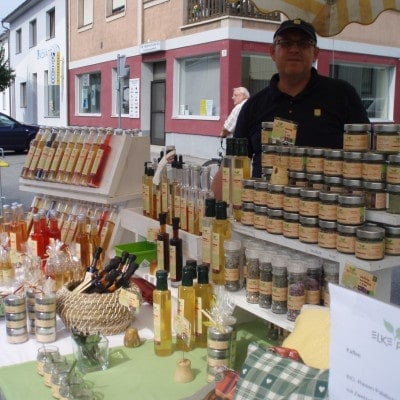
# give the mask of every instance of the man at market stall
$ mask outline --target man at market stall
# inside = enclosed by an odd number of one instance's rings
[[[316,34],[313,26],[300,19],[284,21],[278,28],[274,35],[270,52],[271,56],[277,67],[278,73],[273,75],[269,85],[248,99],[242,108],[237,121],[234,137],[244,137],[248,138],[249,157],[253,159],[253,177],[261,177],[261,137],[262,121],[273,121],[277,118],[290,121],[297,129],[295,141],[295,145],[329,148],[342,148],[344,124],[349,123],[369,123],[368,116],[359,96],[354,87],[345,81],[320,75],[313,66],[317,58],[319,51]]]

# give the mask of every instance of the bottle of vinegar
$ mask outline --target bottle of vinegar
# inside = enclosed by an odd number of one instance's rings
[[[225,156],[222,161],[222,200],[226,202],[229,205],[231,205],[232,195],[232,167],[233,163],[234,153],[235,138],[226,138],[226,152]]]
[[[166,232],[166,223],[167,213],[160,213],[159,216],[160,229],[157,235],[157,270],[164,270],[169,272],[170,268],[169,245],[169,233]]]
[[[180,221],[178,217],[172,217],[172,225],[173,235],[171,239],[169,244],[170,248],[170,278],[172,286],[177,287],[179,283],[182,279],[183,256],[182,255],[182,240],[179,236],[179,225]]]

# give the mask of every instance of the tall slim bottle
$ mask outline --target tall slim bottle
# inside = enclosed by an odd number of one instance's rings
[[[225,285],[225,268],[224,249],[223,245],[224,241],[231,238],[231,224],[227,217],[227,204],[223,201],[218,201],[216,204],[216,214],[214,222],[213,220],[212,233],[212,256],[211,260],[212,274],[212,282],[217,285]]]
[[[250,178],[250,172],[251,164],[247,149],[247,138],[237,138],[235,145],[235,155],[233,160],[232,177],[232,201],[233,215],[236,221],[240,221],[241,219],[242,199],[241,201],[242,184],[242,180]]]
[[[179,236],[179,229],[180,219],[177,217],[172,217],[172,237],[169,242],[170,264],[170,274],[171,286],[176,287],[178,286],[182,279],[183,256],[182,253],[182,240]]]
[[[222,200],[226,202],[228,206],[231,205],[232,195],[232,169],[235,147],[235,138],[226,138],[226,152],[225,156],[222,161]]]
[[[40,128],[35,137],[32,141],[30,145],[29,150],[26,157],[24,165],[21,172],[21,177],[23,178],[27,178],[28,171],[37,147],[38,143],[41,141],[45,131],[44,128]]]
[[[151,200],[150,194],[150,190],[148,182],[148,176],[149,178],[148,171],[148,164],[151,164],[147,160],[144,164],[144,173],[142,177],[142,201],[143,215],[148,216],[150,216],[150,203],[151,205],[150,198]]]
[[[177,334],[176,341],[176,346],[177,350],[185,351],[189,351],[194,348],[195,340],[195,290],[193,284],[193,279],[192,270],[190,266],[185,265],[183,268],[183,272],[182,283],[178,289],[178,305],[177,314],[185,318],[190,324],[190,337],[189,346],[187,340],[185,341],[181,334]]]
[[[167,271],[161,270],[156,271],[156,287],[153,293],[153,308],[154,340],[154,351],[157,356],[167,356],[172,354],[172,335],[171,312],[171,294],[167,284],[167,278],[168,274]]]
[[[187,231],[188,231],[188,206],[187,208],[188,200],[188,192],[190,188],[190,167],[187,165],[183,165],[183,177],[181,189],[180,204],[180,213],[181,229]]]
[[[159,213],[159,220],[160,226],[159,231],[157,235],[157,270],[164,270],[168,272],[170,271],[169,240],[169,234],[166,230],[166,223],[167,213]]]
[[[57,174],[64,156],[64,152],[69,142],[72,135],[72,130],[68,129],[60,129],[62,137],[58,146],[56,150],[51,164],[49,170],[44,179],[51,182],[55,182]]]
[[[198,204],[197,206],[199,218],[199,234],[202,234],[202,227],[203,223],[202,222],[205,215],[205,203],[206,199],[214,197],[214,193],[210,187],[210,166],[205,166],[201,167],[200,182],[200,190],[198,196]]]
[[[213,296],[212,286],[209,282],[209,267],[204,264],[200,264],[197,268],[197,283],[194,284],[196,300],[196,304],[195,308],[196,312],[195,331],[195,341],[196,347],[200,347],[204,348],[207,347],[207,339],[208,321],[207,317],[203,314],[202,310],[209,312],[211,308],[212,294]]]
[[[104,137],[105,133],[102,128],[98,128],[95,133],[96,134],[91,145],[87,156],[86,161],[82,170],[80,184],[87,187],[90,177],[90,173],[94,163],[100,145]]]
[[[48,137],[37,164],[35,172],[35,179],[39,180],[43,179],[43,177],[45,169],[50,163],[48,160],[52,153],[51,149],[53,148],[53,144],[57,136],[58,132],[56,129],[52,129],[50,134]]]
[[[65,172],[64,176],[64,180],[63,183],[70,184],[72,183],[72,178],[79,158],[81,153],[82,153],[83,147],[84,142],[87,135],[87,130],[84,128],[79,130],[79,134],[76,142],[74,148],[73,148],[68,161]]]
[[[48,229],[49,239],[49,244],[54,244],[56,240],[62,241],[61,240],[61,232],[58,226],[58,222],[57,215],[55,210],[51,210],[50,212],[49,219],[49,225]]]
[[[68,140],[65,146],[62,156],[54,181],[58,182],[63,183],[65,179],[67,168],[71,155],[79,136],[80,131],[76,129],[68,132],[66,140]]]
[[[35,152],[34,153],[27,173],[25,177],[29,179],[34,179],[37,166],[39,162],[43,149],[51,134],[51,129],[49,128],[45,128],[44,134],[40,137],[40,139],[35,148]]]
[[[212,228],[213,222],[215,218],[215,212],[216,202],[215,198],[207,198],[205,201],[205,215],[202,220],[202,262],[209,266],[211,265],[212,247]]]
[[[77,228],[75,239],[76,245],[76,254],[80,256],[82,266],[88,266],[90,263],[90,259],[91,255],[90,253],[89,236],[86,230],[86,214],[79,214],[77,218],[78,223]]]
[[[100,236],[98,230],[98,228],[97,219],[95,215],[91,215],[89,218],[89,233],[89,250],[90,254],[93,254],[96,249],[100,247]],[[101,253],[100,253],[100,259],[102,262],[103,258],[103,254]]]
[[[194,164],[191,168],[191,180],[190,178],[191,185],[187,192],[187,196],[188,224],[188,232],[199,236],[199,217],[198,202],[200,187],[200,166]]]
[[[181,197],[183,181],[183,172],[182,167],[183,165],[182,156],[179,156],[178,160],[175,166],[176,180],[173,184],[172,190],[174,198],[173,212],[173,216],[181,218],[180,211],[181,213],[180,205],[181,207]]]
[[[86,162],[92,145],[96,135],[96,130],[93,128],[88,131],[83,129],[84,136],[82,148],[80,152],[74,169],[72,175],[71,183],[75,185],[79,185],[81,181],[82,177],[82,172]]]
[[[50,171],[56,152],[62,141],[64,134],[65,131],[61,129],[57,129],[56,131],[55,129],[55,137],[47,151],[47,154],[46,159],[43,166],[42,173],[40,179],[46,181],[47,181],[50,173]]]
[[[30,248],[31,252],[32,255],[35,256],[39,257],[43,259],[45,255],[45,239],[41,231],[40,226],[40,215],[36,213],[37,214],[33,214],[33,232],[30,236],[28,240],[28,244]]]
[[[107,218],[104,222],[101,229],[100,234],[100,246],[104,249],[108,249],[113,231],[114,231],[116,219],[118,214],[118,208],[114,206],[108,214]]]

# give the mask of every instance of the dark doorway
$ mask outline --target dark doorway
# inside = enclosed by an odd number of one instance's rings
[[[165,145],[165,80],[156,80],[151,82],[151,111],[150,132],[151,144],[163,146]]]

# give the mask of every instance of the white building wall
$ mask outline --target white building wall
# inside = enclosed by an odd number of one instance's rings
[[[0,93],[0,112],[10,115],[10,90],[9,88],[4,91]],[[9,56],[8,35],[5,31],[0,37],[0,47],[4,48],[4,60],[7,60]]]
[[[28,123],[50,126],[66,126],[68,120],[67,109],[67,46],[66,23],[66,9],[65,0],[31,0],[32,5],[16,19],[10,21],[10,40],[9,44],[10,64],[16,74],[14,87],[15,107],[14,115],[17,120]],[[46,91],[47,85],[45,81],[46,71],[50,72],[55,63],[53,55],[60,51],[60,112],[60,117],[49,117],[47,112]],[[47,12],[55,7],[55,37],[47,40]],[[30,48],[30,21],[37,20],[37,45]],[[27,93],[27,102],[26,107],[21,107],[21,83],[26,83]],[[21,53],[16,54],[16,32],[19,28],[22,32]]]

